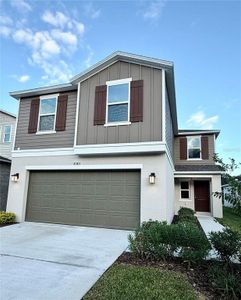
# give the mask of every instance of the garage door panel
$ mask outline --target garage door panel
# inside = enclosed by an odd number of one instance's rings
[[[139,224],[140,196],[140,173],[136,171],[32,171],[30,175],[27,206],[26,213],[26,220],[31,221],[59,223],[65,224],[76,225],[129,229],[136,228]]]

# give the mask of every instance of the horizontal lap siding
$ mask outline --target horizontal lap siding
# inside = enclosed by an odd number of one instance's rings
[[[215,163],[213,159],[214,153],[214,136],[212,135],[207,135],[208,139],[208,143],[209,159],[207,160],[180,160],[180,137],[175,137],[174,144],[174,152],[175,164],[181,164],[185,165],[189,164],[196,165],[202,164],[200,165],[206,164],[210,165],[211,164],[215,164]]]
[[[30,113],[31,98],[25,99],[20,100],[19,116],[19,120],[17,128],[16,140],[15,149],[21,148],[21,150],[28,149],[35,149],[56,148],[73,147],[74,143],[75,118],[76,114],[77,92],[68,93],[67,116],[66,123],[66,129],[63,131],[58,131],[53,134],[48,134],[38,135],[34,133],[32,134],[28,134],[29,115]]]
[[[162,141],[161,132],[162,128],[161,109],[162,104],[161,101],[161,71],[153,68],[145,67],[135,64],[123,62],[118,62],[81,83],[78,127],[77,138],[77,144],[83,145],[88,144],[124,143],[154,141]],[[129,126],[104,127],[103,125],[94,126],[93,122],[94,118],[95,91],[95,87],[101,85],[105,85],[106,81],[126,78],[130,77],[134,80],[143,80],[144,87],[143,108],[143,122],[139,122],[133,123]]]

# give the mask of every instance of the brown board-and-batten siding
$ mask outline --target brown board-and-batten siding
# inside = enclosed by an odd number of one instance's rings
[[[162,75],[161,70],[130,63],[119,61],[80,83],[80,100],[77,139],[77,144],[81,145],[88,144],[127,143],[137,142],[160,141],[162,140],[162,119],[161,115],[162,107]],[[143,122],[134,122],[130,125],[105,127],[104,125],[94,125],[95,97],[95,92],[96,86],[105,85],[107,81],[116,80],[127,78],[132,78],[132,80],[143,80]]]
[[[72,92],[65,93],[63,94],[68,95],[67,108],[66,122],[64,130],[60,131],[56,131],[56,133],[50,134],[44,134],[28,133],[30,113],[31,101],[34,98],[24,98],[20,100],[18,123],[17,128],[15,145],[15,149],[21,148],[21,150],[28,149],[36,149],[73,147],[74,143],[75,121],[76,114],[77,94],[77,90]]]
[[[197,165],[201,165],[205,163],[206,165],[210,165],[215,164],[214,159],[213,161],[214,151],[214,136],[215,135],[212,134],[208,135],[202,136],[202,146],[208,145],[209,146],[205,147],[205,150],[203,146],[202,152],[204,152],[203,159],[199,160],[188,160],[187,157],[187,146],[182,145],[183,139],[185,139],[185,137],[175,137],[174,142],[174,146],[175,164],[192,165],[190,164]],[[185,147],[185,149],[181,148]],[[185,156],[184,158],[184,154],[186,154]],[[182,149],[183,151],[180,150]]]

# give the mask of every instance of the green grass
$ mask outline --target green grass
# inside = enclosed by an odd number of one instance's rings
[[[233,210],[232,208],[227,207],[223,207],[223,218],[218,220],[222,225],[230,227],[232,230],[237,231],[241,234],[241,217],[236,214]]]
[[[116,264],[111,267],[98,281],[83,299],[86,300],[129,300],[133,299],[138,300],[160,300],[158,299],[167,300],[191,300],[198,299],[194,290],[184,275],[178,272],[162,270],[152,267],[137,266],[122,264]]]

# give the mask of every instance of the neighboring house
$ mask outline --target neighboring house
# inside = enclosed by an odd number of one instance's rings
[[[11,154],[13,146],[16,119],[15,115],[12,114],[3,110],[0,110],[0,211],[5,210],[6,208],[9,181],[9,177],[11,165]]]
[[[222,193],[224,206],[229,207],[233,207],[233,203],[232,205],[227,199],[227,196],[231,194],[231,193],[230,189],[229,184],[226,184],[222,185]],[[238,198],[238,193],[236,194],[237,196]],[[241,197],[240,200],[241,202]]]
[[[191,207],[198,212],[205,213],[222,218],[222,200],[213,196],[212,191],[221,191],[221,174],[213,159],[215,140],[220,131],[215,130],[178,130],[177,121],[173,63],[166,61],[120,52],[115,52],[104,60],[76,76],[69,83],[53,86],[9,93],[20,102],[17,128],[11,174],[18,174],[18,181],[10,183],[8,203],[8,210],[16,213],[18,221],[29,221],[46,222],[125,229],[133,229],[142,222],[150,219],[171,222],[174,215],[181,206]]]

